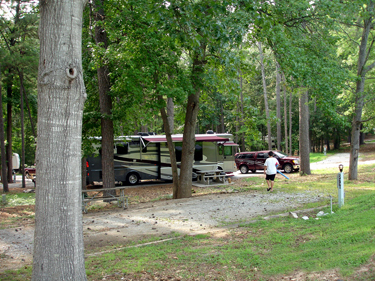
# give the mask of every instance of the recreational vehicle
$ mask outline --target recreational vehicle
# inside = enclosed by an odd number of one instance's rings
[[[172,172],[169,152],[165,135],[146,135],[127,136],[119,137],[115,140],[114,151],[114,163],[115,181],[123,185],[132,185],[136,184],[141,180],[149,180],[153,179],[166,180],[172,180]],[[197,178],[197,173],[207,171],[215,171],[219,170],[223,173],[232,173],[237,170],[234,156],[237,151],[238,145],[232,141],[233,137],[231,134],[197,134],[195,137],[195,149],[192,178]],[[102,181],[102,170],[100,150],[99,155],[95,157],[87,157],[87,183],[98,182]],[[183,135],[172,135],[176,155],[177,165],[180,166],[181,160]]]

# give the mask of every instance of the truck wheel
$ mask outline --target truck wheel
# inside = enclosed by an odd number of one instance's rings
[[[284,167],[284,172],[287,173],[291,173],[293,170],[293,166],[290,164],[285,164]]]
[[[130,173],[127,177],[127,183],[130,185],[134,185],[138,183],[140,179],[138,174],[133,172],[134,173]]]
[[[248,168],[246,165],[242,165],[240,168],[240,172],[243,174],[247,174],[249,169]]]

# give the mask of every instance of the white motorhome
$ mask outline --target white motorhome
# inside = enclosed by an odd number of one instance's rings
[[[165,135],[136,135],[119,137],[115,140],[114,153],[114,163],[115,181],[124,185],[132,185],[136,184],[141,180],[159,179],[162,180],[172,180],[172,172],[169,152]],[[233,137],[231,134],[197,134],[195,137],[195,151],[193,167],[193,178],[197,178],[197,172],[206,171],[215,171],[220,170],[224,173],[232,173],[237,170],[235,163],[234,158],[238,145],[232,141]],[[87,157],[87,183],[91,183],[95,181],[102,182],[102,175],[101,156],[99,152],[99,157]],[[175,147],[177,165],[180,166],[182,150],[182,146],[183,134],[171,136]]]

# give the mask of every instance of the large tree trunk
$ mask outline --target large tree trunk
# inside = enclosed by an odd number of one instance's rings
[[[1,75],[1,61],[0,64],[0,113],[0,135],[1,163],[1,179],[3,186],[3,191],[4,193],[9,192],[9,189],[7,177],[6,158],[7,157],[3,157],[6,155],[5,148],[5,144],[4,123],[3,115],[2,96],[2,85],[1,80],[2,82]]]
[[[269,109],[268,104],[266,79],[265,76],[264,61],[263,57],[262,46],[260,42],[258,42],[258,47],[260,55],[260,60],[262,76],[263,89],[264,97],[265,107],[267,122],[268,143],[268,150],[272,150],[272,144],[271,127]]]
[[[365,100],[364,86],[365,86],[366,75],[370,70],[374,68],[375,62],[367,67],[366,66],[367,61],[373,45],[373,41],[372,40],[370,46],[367,46],[370,32],[373,26],[373,22],[374,18],[372,15],[374,11],[374,1],[369,1],[367,8],[368,18],[364,20],[364,24],[358,58],[357,73],[358,78],[356,83],[355,102],[355,108],[352,123],[350,155],[349,180],[356,180],[358,173],[358,159],[360,143],[360,131],[361,127],[362,111],[364,106]]]
[[[281,77],[279,68],[280,68],[278,63],[276,62],[276,104],[277,126],[277,150],[280,151],[281,149],[282,134],[281,131],[281,106],[280,91]]]
[[[299,139],[300,161],[300,175],[311,175],[310,164],[310,158],[309,156],[310,152],[309,129],[309,117],[308,96],[308,92],[306,89],[306,92],[302,93],[299,102]]]
[[[36,155],[37,179],[35,214],[34,256],[32,280],[36,281],[51,280],[86,280],[82,224],[81,163],[81,147],[83,104],[86,97],[81,60],[82,24],[83,9],[85,2],[81,0],[46,1],[42,0],[40,4],[40,26],[39,30],[40,44],[40,53],[38,83],[38,141]]]
[[[111,188],[115,186],[114,163],[114,135],[113,122],[111,117],[112,115],[112,100],[109,94],[110,90],[110,82],[108,66],[102,61],[100,66],[97,70],[99,93],[99,99],[101,116],[102,152],[102,174],[103,188]],[[104,0],[94,0],[95,10],[95,19],[96,23],[95,30],[95,40],[97,45],[106,49],[108,46],[107,34],[103,27],[105,16],[103,5],[104,5]],[[115,191],[113,191],[108,193],[115,195]]]

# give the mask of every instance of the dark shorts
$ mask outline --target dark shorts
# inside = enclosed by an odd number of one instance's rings
[[[266,180],[269,180],[274,181],[276,174],[274,174],[270,175],[266,174]]]

